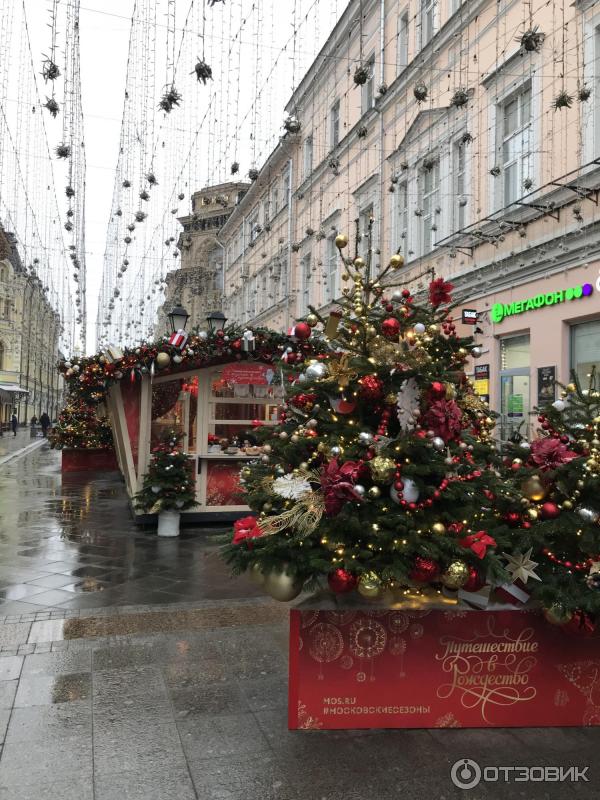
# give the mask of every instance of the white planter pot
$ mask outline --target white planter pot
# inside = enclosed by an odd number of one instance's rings
[[[175,537],[179,535],[180,512],[176,511],[163,511],[158,514],[158,536],[165,537]]]

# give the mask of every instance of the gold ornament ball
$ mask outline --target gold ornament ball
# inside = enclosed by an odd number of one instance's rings
[[[261,568],[258,562],[254,562],[249,569],[249,576],[252,581],[257,585],[262,587],[265,583],[266,577]]]
[[[159,352],[156,357],[155,362],[158,368],[159,369],[163,369],[169,366],[170,362],[171,362],[171,358],[169,354],[165,352]]]
[[[593,423],[597,425],[600,425],[600,416],[596,416],[598,417],[593,418]]]
[[[537,475],[533,475],[526,479],[521,485],[521,489],[526,497],[530,500],[535,502],[539,502],[546,496],[547,490]]]
[[[275,599],[282,602],[288,602],[296,598],[302,591],[303,582],[296,577],[289,574],[285,564],[282,572],[273,571],[265,575],[264,587],[268,594]]]
[[[335,239],[335,244],[338,249],[342,249],[346,247],[348,244],[348,237],[344,234],[338,234]]]
[[[368,599],[376,599],[380,594],[382,590],[382,584],[378,575],[374,571],[366,572],[360,577],[357,589],[358,593],[362,596]]]
[[[315,327],[318,323],[318,319],[316,315],[314,314],[309,314],[306,319],[307,324],[311,327]]]
[[[563,625],[569,622],[572,617],[572,613],[559,604],[554,604],[547,609],[543,609],[543,613],[546,620],[553,625]]]
[[[440,579],[444,586],[451,589],[459,589],[468,581],[470,574],[469,568],[465,562],[461,560],[455,560],[449,564],[445,571],[442,574]]]
[[[572,393],[576,392],[576,385],[573,383],[569,383],[565,388],[568,393]]]
[[[365,260],[361,257],[356,257],[353,262],[354,266],[356,269],[360,269],[365,268],[366,264]]]
[[[537,509],[533,508],[529,508],[527,512],[529,519],[534,520],[534,521],[538,519],[538,513]]]
[[[433,325],[429,325],[428,330],[430,334],[435,334],[439,333],[439,326],[435,324],[431,324]]]
[[[382,456],[377,456],[369,462],[372,479],[378,483],[387,483],[391,481],[396,469],[396,464],[394,460],[390,458]]]
[[[434,534],[438,535],[442,535],[446,533],[446,528],[444,524],[440,522],[437,522],[432,524],[431,529]]]
[[[573,504],[570,500],[566,500],[562,502],[562,508],[565,510],[572,510],[573,506]]]
[[[402,255],[398,254],[395,254],[390,257],[389,266],[395,270],[401,268],[404,264],[404,259]]]
[[[369,498],[372,499],[379,499],[381,495],[381,490],[376,486],[372,486],[374,487],[370,487],[367,493]]]

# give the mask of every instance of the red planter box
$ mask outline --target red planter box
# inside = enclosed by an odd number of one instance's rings
[[[289,729],[507,727],[600,725],[600,637],[585,638],[550,625],[538,611],[480,611],[462,609],[448,610],[394,610],[290,611]]]
[[[63,473],[68,472],[95,471],[117,471],[119,469],[114,449],[62,449],[62,464],[61,469]]]

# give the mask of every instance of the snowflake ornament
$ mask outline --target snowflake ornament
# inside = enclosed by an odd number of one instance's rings
[[[415,378],[409,378],[402,383],[397,395],[397,415],[400,427],[404,431],[410,431],[414,429],[416,425],[416,421],[412,411],[419,407],[420,395],[420,390]]]
[[[310,484],[306,479],[298,477],[290,473],[274,480],[272,488],[275,494],[286,499],[297,500],[312,491]]]

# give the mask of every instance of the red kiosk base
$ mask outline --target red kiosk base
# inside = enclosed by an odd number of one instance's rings
[[[600,636],[584,637],[550,625],[537,611],[482,611],[462,609],[447,610],[291,610],[290,626],[289,729],[496,727],[516,727],[600,725]]]
[[[62,449],[62,464],[61,469],[63,473],[72,472],[99,471],[117,471],[119,469],[114,449]]]

